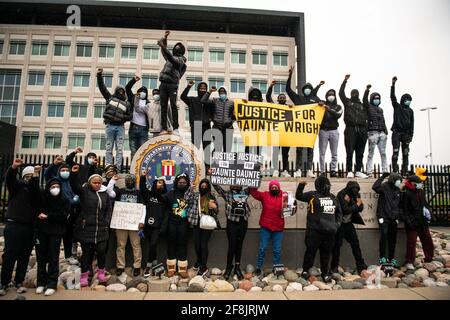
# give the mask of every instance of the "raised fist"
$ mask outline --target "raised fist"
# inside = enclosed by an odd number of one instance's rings
[[[188,83],[188,86],[191,87],[196,83],[192,80],[191,79]]]
[[[13,169],[16,169],[23,164],[23,160],[18,158],[14,160],[12,166]]]
[[[366,87],[367,90],[370,90],[371,89],[371,85],[369,83]]]
[[[166,32],[165,30],[165,34],[164,37],[166,38],[170,35],[170,31],[168,29]]]
[[[392,84],[395,84],[397,80],[397,78],[395,75],[392,79]]]
[[[272,80],[270,83],[270,87],[272,87],[277,83],[276,80]]]
[[[322,82],[321,80],[319,84],[321,85],[325,84],[325,81],[322,80]]]
[[[212,86],[210,89],[210,93],[217,91],[217,90],[216,86]]]
[[[82,153],[83,152],[82,148],[78,146],[74,151],[76,152],[74,153]]]
[[[350,74],[345,75],[345,78],[343,78],[347,81],[350,77]]]
[[[76,164],[72,166],[71,171],[75,173],[79,171],[79,166],[80,165]]]
[[[97,70],[97,74],[102,74],[103,72],[103,68],[98,68]]]
[[[140,77],[136,75],[135,74],[134,79],[136,82],[140,80]]]
[[[42,168],[42,166],[36,165],[38,166],[34,166],[34,173],[38,174],[41,170]]]
[[[59,155],[55,158],[55,159],[53,163],[55,165],[60,165],[63,161],[63,157]]]

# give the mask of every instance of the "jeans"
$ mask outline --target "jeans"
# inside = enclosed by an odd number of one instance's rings
[[[140,147],[143,144],[148,140],[148,131],[146,127],[133,124],[130,124],[129,133],[129,143],[131,154],[131,158],[132,160],[136,152]]]
[[[281,147],[282,159],[282,171],[289,171],[289,153],[290,147]],[[279,159],[280,147],[276,146],[278,147],[273,147],[272,158],[272,167],[277,170],[280,170],[279,165]]]
[[[81,264],[81,272],[92,271],[92,265],[94,258],[95,254],[97,258],[97,265],[99,269],[104,269],[106,261],[106,255],[107,241],[102,241],[97,243],[89,243],[81,242],[82,251]]]
[[[353,172],[353,153],[355,153],[355,172],[361,172],[363,161],[364,152],[367,140],[367,131],[365,127],[346,126],[344,133],[344,137],[346,152],[346,168],[347,172]]]
[[[260,231],[260,236],[259,249],[256,266],[259,270],[263,267],[264,263],[265,252],[268,246],[270,240],[272,240],[273,264],[279,264],[281,259],[281,252],[283,235],[283,231],[279,231],[273,232],[261,226]]]
[[[393,148],[392,163],[392,168],[393,172],[398,172],[399,170],[398,162],[400,146],[402,151],[402,173],[405,174],[407,173],[409,162],[409,145],[412,139],[412,137],[410,134],[397,132],[392,132],[392,144]]]
[[[208,230],[202,229],[198,226],[194,226],[193,233],[194,246],[195,248],[197,259],[196,263],[200,268],[203,273],[207,268],[208,252],[209,254],[208,247],[208,243],[211,236],[213,230]]]
[[[319,131],[319,150],[320,158],[319,156],[320,172],[326,172],[325,163],[325,157],[328,144],[330,142],[330,148],[332,157],[330,171],[337,171],[338,152],[337,154],[338,149],[339,137],[339,132],[337,129],[333,130],[323,130],[323,129]]]
[[[333,251],[332,255],[331,268],[333,269],[339,267],[340,253],[341,248],[344,239],[350,244],[352,251],[353,255],[355,259],[357,270],[360,271],[367,268],[361,252],[359,241],[354,225],[350,222],[348,223],[342,223],[335,236],[335,242]]]
[[[116,152],[115,165],[120,169],[122,165],[123,154],[124,140],[124,134],[125,132],[124,125],[117,125],[107,124],[105,129],[106,135],[106,165],[112,164],[113,158],[113,148],[115,144]]]
[[[423,227],[422,229],[414,230],[410,229],[406,229],[407,238],[406,263],[414,263],[416,256],[416,247],[417,237],[419,237],[421,244],[422,242],[423,251],[425,255],[425,262],[431,262],[433,257],[434,247],[430,232],[428,227]]]
[[[312,170],[313,160],[314,150],[313,148],[297,147],[296,150],[296,170],[302,170],[300,169],[307,170]],[[304,159],[304,152],[306,152],[306,161],[302,160]]]
[[[233,263],[233,258],[235,264],[240,264],[243,243],[247,230],[248,226],[248,222],[242,218],[241,218],[239,222],[235,222],[227,219],[227,225],[226,230],[228,241],[227,266],[230,270]]]
[[[381,159],[382,171],[384,173],[389,172],[387,161],[386,152],[387,136],[384,132],[370,131],[368,134],[368,143],[369,141],[368,155],[366,167],[367,174],[372,174],[373,170],[373,159],[375,148],[376,146],[379,151]]]
[[[379,253],[380,258],[386,257],[390,260],[395,257],[395,251],[397,239],[397,223],[395,220],[391,221],[387,221],[385,220],[380,226],[380,230]],[[388,251],[388,255],[386,255],[386,251]]]
[[[303,268],[304,271],[308,272],[309,270],[314,264],[315,257],[318,250],[320,254],[320,267],[322,275],[326,275],[329,274],[330,262],[331,255],[334,245],[334,240],[335,234],[329,233],[324,233],[314,230],[310,230],[306,229],[305,240],[306,250],[304,255]]]
[[[170,104],[172,115],[172,126],[174,131],[179,128],[177,103],[178,84],[176,84],[161,82],[159,89],[160,91],[161,118],[161,130],[167,130],[168,128],[167,122],[168,108],[169,99],[170,100]]]
[[[51,235],[43,233],[38,232],[36,244],[37,264],[37,286],[48,287],[46,288],[56,289],[59,275],[59,258],[60,252],[61,236]]]

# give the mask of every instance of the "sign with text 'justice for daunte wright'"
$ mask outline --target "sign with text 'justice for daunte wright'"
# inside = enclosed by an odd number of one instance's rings
[[[238,185],[248,187],[259,187],[261,180],[261,174],[260,170],[263,160],[262,156],[256,154],[237,152],[214,152],[212,157],[211,170],[211,184],[228,185]]]

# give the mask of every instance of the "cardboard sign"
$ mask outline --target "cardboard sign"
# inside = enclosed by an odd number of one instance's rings
[[[285,218],[293,216],[296,213],[297,209],[297,204],[296,200],[294,196],[291,192],[283,192],[283,202],[282,217]]]
[[[143,204],[138,203],[118,202],[120,201],[114,203],[114,208],[111,221],[110,227],[113,229],[139,231],[139,224],[145,222],[146,208]]]
[[[261,176],[260,168],[262,164],[263,157],[255,154],[238,152],[240,153],[228,152],[214,152],[211,161],[211,183],[221,185],[238,185],[246,187],[253,187],[257,188],[260,186]]]

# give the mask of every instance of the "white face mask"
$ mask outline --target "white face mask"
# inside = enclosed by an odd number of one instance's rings
[[[400,188],[401,184],[401,181],[400,180],[396,180],[394,184],[396,188]]]
[[[88,164],[91,165],[94,163],[94,159],[90,158],[88,158]]]
[[[420,190],[424,188],[424,184],[422,183],[417,183],[416,185],[416,189]]]
[[[145,100],[146,98],[146,93],[144,92],[140,92],[139,95],[140,99]]]
[[[51,195],[55,196],[59,195],[60,191],[60,189],[61,188],[58,187],[50,189],[50,191]]]
[[[155,101],[159,101],[160,99],[160,95],[154,95],[153,97]]]
[[[333,95],[331,95],[327,97],[328,102],[332,103],[333,102],[335,101],[335,96]]]

